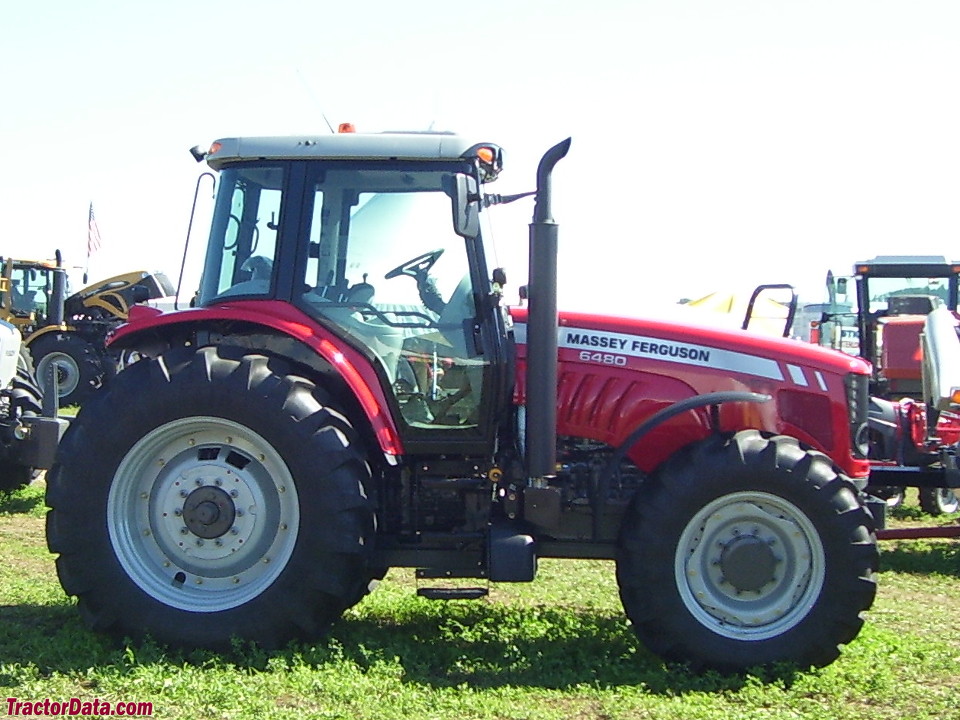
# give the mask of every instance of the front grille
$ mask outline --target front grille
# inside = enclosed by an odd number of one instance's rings
[[[851,446],[854,457],[861,459],[867,459],[869,452],[869,435],[868,420],[869,398],[869,375],[863,374],[850,373],[845,378]]]

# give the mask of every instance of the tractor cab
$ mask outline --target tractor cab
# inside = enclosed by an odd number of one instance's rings
[[[35,261],[7,259],[3,264],[3,274],[0,280],[0,316],[18,327],[25,335],[48,323],[53,312],[55,282],[58,275],[62,275],[66,286],[65,269],[51,261]]]
[[[855,264],[853,278],[828,276],[827,284],[830,300],[820,324],[820,343],[861,356],[874,365],[874,394],[885,397],[921,397],[921,369],[920,336],[926,316],[938,307],[945,307],[956,315],[958,304],[958,282],[960,263],[952,263],[939,256],[879,256],[873,259]]]
[[[479,453],[490,446],[496,418],[492,408],[507,407],[503,319],[491,292],[481,240],[479,186],[496,178],[501,166],[500,149],[492,145],[472,145],[450,134],[361,136],[340,134],[301,145],[256,148],[250,139],[242,149],[221,143],[208,154],[207,161],[221,173],[197,306],[210,307],[243,300],[278,300],[292,305],[367,357],[375,371],[405,445],[455,443]]]

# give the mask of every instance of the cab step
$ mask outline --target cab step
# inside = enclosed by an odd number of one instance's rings
[[[417,589],[417,595],[428,599],[441,600],[453,600],[464,599],[469,600],[482,598],[488,595],[488,589],[483,587],[436,587],[434,588],[424,587]]]

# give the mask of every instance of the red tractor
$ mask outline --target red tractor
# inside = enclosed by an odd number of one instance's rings
[[[519,198],[486,192],[503,167],[500,147],[444,133],[341,135],[315,137],[223,139],[199,156],[220,174],[205,264],[194,308],[167,314],[136,307],[110,346],[141,357],[88,400],[66,434],[48,484],[48,540],[62,585],[94,629],[192,647],[224,647],[234,636],[269,646],[320,634],[392,567],[415,567],[422,596],[447,599],[483,596],[489,583],[532,581],[540,558],[614,559],[623,606],[642,642],[666,659],[730,670],[791,660],[804,666],[829,664],[854,639],[873,600],[878,559],[874,517],[866,506],[869,365],[862,360],[811,345],[739,331],[659,321],[556,311],[557,228],[551,213],[552,172],[570,141],[552,147],[540,162],[530,243],[529,309],[502,305],[503,270],[487,267],[487,219],[495,206]],[[476,587],[448,587],[447,578],[474,578]]]

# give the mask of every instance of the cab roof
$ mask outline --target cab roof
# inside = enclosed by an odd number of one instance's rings
[[[425,132],[389,132],[374,134],[343,133],[315,136],[225,138],[214,142],[206,156],[207,163],[216,171],[231,163],[254,160],[309,160],[332,159],[447,161],[469,157],[477,146],[498,147],[490,143],[480,143],[453,133]]]
[[[855,274],[876,277],[947,277],[960,273],[960,264],[956,261],[948,262],[944,256],[905,255],[903,256],[878,256],[872,259],[855,263],[854,268]]]

